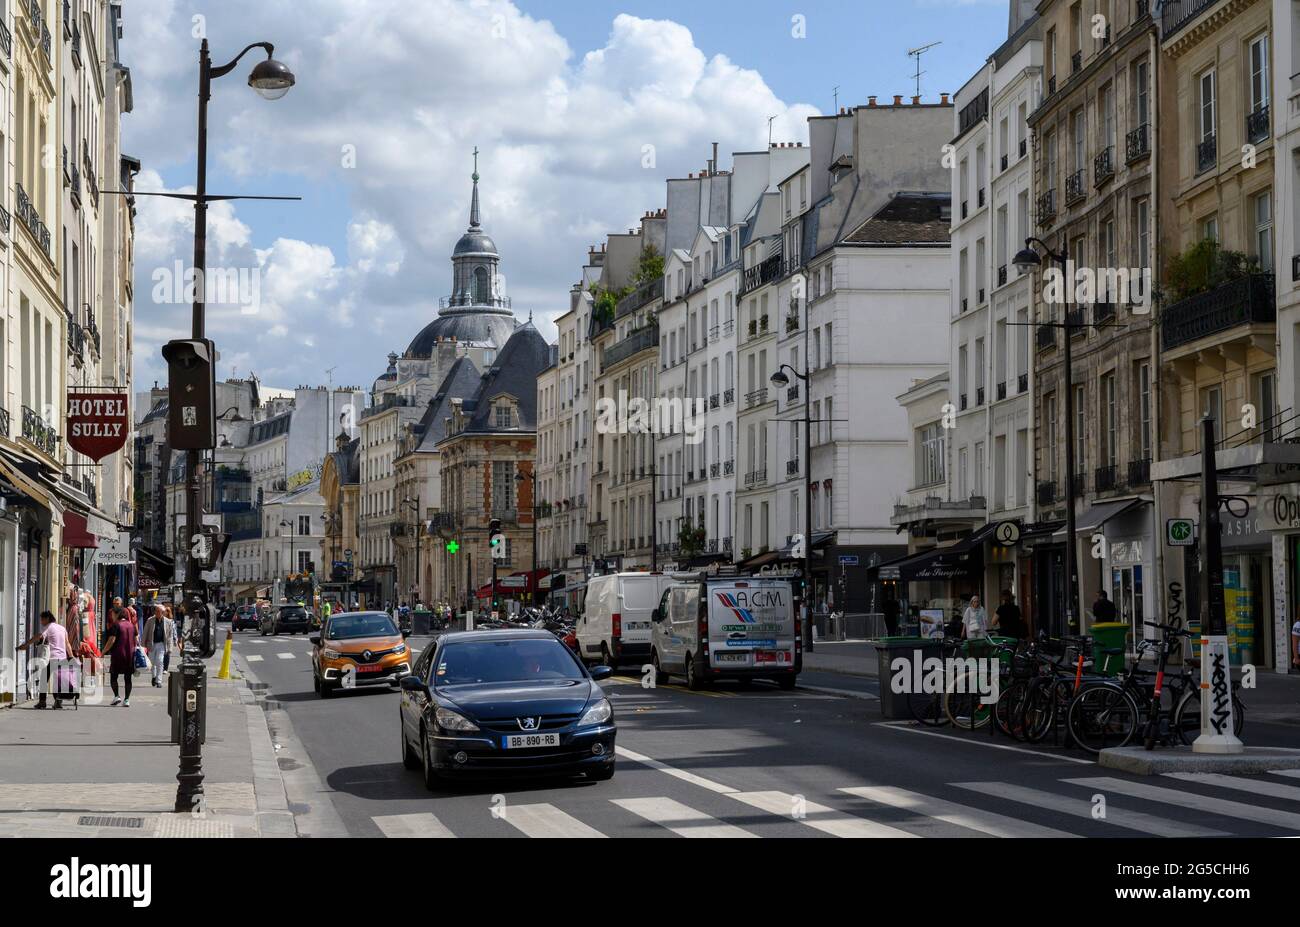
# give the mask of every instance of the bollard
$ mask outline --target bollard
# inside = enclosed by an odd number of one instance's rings
[[[227,680],[231,678],[230,673],[230,668],[232,653],[233,619],[232,620],[232,627],[228,630],[228,634],[224,646],[222,659],[220,669],[216,678]]]

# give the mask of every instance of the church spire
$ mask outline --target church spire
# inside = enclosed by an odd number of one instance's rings
[[[476,145],[473,153],[474,159],[474,171],[472,175],[473,186],[472,195],[470,219],[470,228],[476,228],[480,227],[479,211],[478,188],[479,174],[477,170],[478,150]]]

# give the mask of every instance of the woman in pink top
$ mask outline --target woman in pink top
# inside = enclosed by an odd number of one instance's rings
[[[18,649],[26,649],[38,642],[43,643],[46,649],[45,654],[46,663],[43,674],[46,682],[39,695],[36,709],[47,709],[47,694],[51,687],[52,671],[54,666],[67,660],[68,656],[68,639],[66,629],[57,622],[53,613],[47,610],[40,613],[41,631],[34,635],[24,643],[19,645]],[[59,709],[63,707],[56,698],[54,708]]]

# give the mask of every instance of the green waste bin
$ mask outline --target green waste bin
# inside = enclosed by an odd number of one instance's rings
[[[900,657],[907,660],[908,680],[912,678],[912,660],[942,656],[942,639],[911,636],[893,636],[874,639],[873,643],[877,653],[881,712],[884,717],[890,719],[911,719],[912,715],[909,708],[907,692],[895,693],[891,683],[894,673],[892,667],[895,660]]]
[[[1102,622],[1091,625],[1089,632],[1093,642],[1093,651],[1092,655],[1094,672],[1101,675],[1114,676],[1119,674],[1125,667],[1125,657],[1123,652],[1126,648],[1127,638],[1130,628],[1126,622]],[[1119,649],[1121,653],[1116,654],[1107,654],[1103,651]]]

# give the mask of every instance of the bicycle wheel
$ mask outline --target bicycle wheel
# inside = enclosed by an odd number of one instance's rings
[[[944,710],[950,722],[956,727],[974,730],[982,728],[989,723],[993,715],[992,706],[981,702],[981,696],[975,679],[967,680],[963,677],[956,680],[951,690],[946,693],[944,699]]]
[[[1037,679],[1032,681],[1025,698],[1021,731],[1022,738],[1029,743],[1039,743],[1053,727],[1055,723],[1057,706],[1055,693],[1056,685],[1054,679]]]
[[[1126,746],[1138,731],[1140,711],[1131,694],[1119,686],[1105,682],[1083,688],[1070,703],[1067,712],[1067,727],[1070,735],[1080,747],[1094,754],[1106,748]]]
[[[944,710],[943,699],[943,693],[916,693],[907,695],[908,708],[914,719],[923,725],[928,726],[940,727],[948,724],[949,720]]]
[[[1022,739],[1023,711],[1023,704],[1028,691],[1028,683],[1024,680],[1017,680],[1001,692],[999,699],[994,708],[994,720],[999,730],[1005,735],[1014,739]]]
[[[1199,689],[1190,689],[1183,697],[1174,711],[1172,723],[1175,735],[1182,744],[1190,745],[1200,736],[1201,728]],[[1239,738],[1244,727],[1244,706],[1234,690],[1233,695],[1233,707],[1234,715],[1233,734]]]

